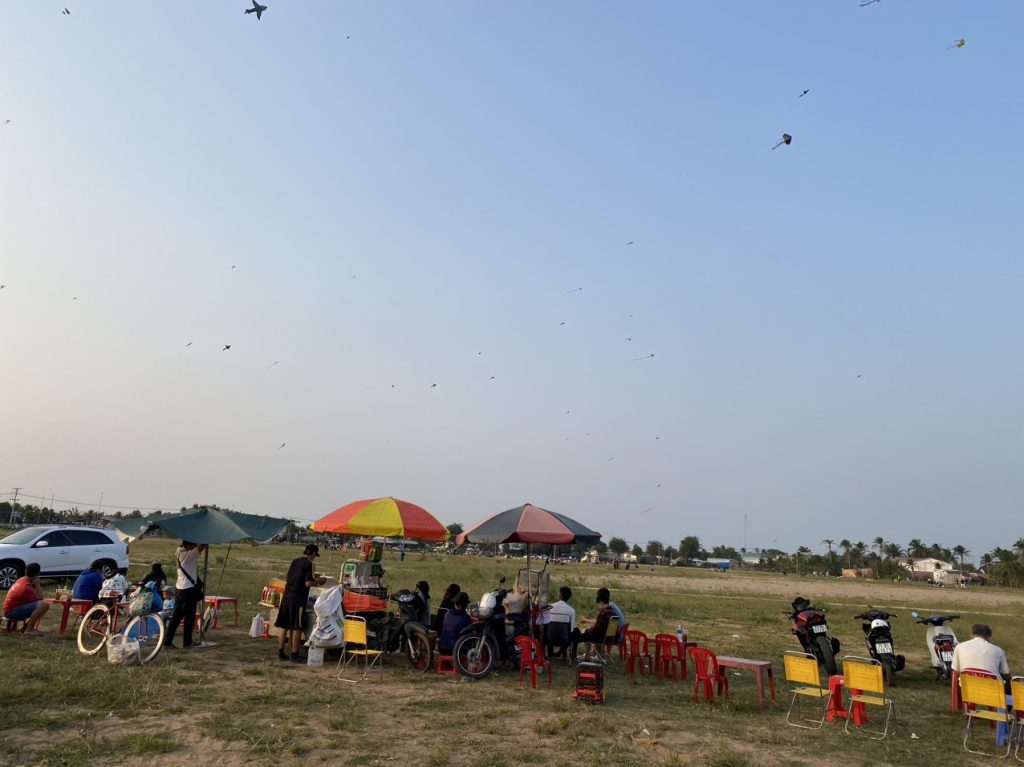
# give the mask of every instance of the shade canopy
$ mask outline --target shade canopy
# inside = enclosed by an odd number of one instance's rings
[[[541,508],[528,503],[492,516],[459,535],[456,542],[460,545],[465,542],[491,544],[512,543],[572,544],[577,543],[593,544],[600,541],[601,534],[564,515]]]
[[[179,514],[157,514],[142,518],[114,520],[114,526],[121,540],[131,541],[154,529],[159,529],[173,537],[199,544],[217,544],[230,543],[250,538],[264,544],[276,536],[286,534],[290,520],[206,507],[201,507],[188,510]]]
[[[410,502],[389,497],[361,500],[345,505],[313,523],[311,527],[314,531],[354,535],[412,538],[435,541],[445,541],[451,536],[445,526],[424,508]]]

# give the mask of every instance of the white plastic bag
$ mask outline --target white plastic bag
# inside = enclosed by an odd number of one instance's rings
[[[259,638],[263,635],[264,629],[264,617],[260,614],[253,617],[249,632],[249,636],[253,638]]]
[[[345,644],[342,620],[333,616],[327,620],[318,619],[311,633],[306,646],[323,648],[328,647],[337,647]]]
[[[120,634],[116,634],[107,642],[107,659],[111,664],[129,666],[142,664],[141,650],[139,640]]]
[[[487,592],[482,598],[478,607],[478,613],[481,618],[489,618],[493,612],[497,604],[497,599],[496,594],[492,592]]]
[[[318,618],[328,618],[336,614],[342,615],[342,597],[340,587],[334,586],[321,592],[314,603],[314,612]]]

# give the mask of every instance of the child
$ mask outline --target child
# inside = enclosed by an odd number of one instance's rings
[[[120,597],[126,594],[132,586],[127,578],[127,568],[118,568],[115,574],[104,580],[98,596],[100,600],[112,605]]]
[[[176,589],[172,586],[165,586],[163,590],[163,608],[160,612],[161,617],[167,622],[173,615],[176,603]]]

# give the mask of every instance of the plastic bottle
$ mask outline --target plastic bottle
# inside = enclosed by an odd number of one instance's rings
[[[681,624],[677,624],[676,634],[677,638],[680,643],[685,642],[685,632]]]

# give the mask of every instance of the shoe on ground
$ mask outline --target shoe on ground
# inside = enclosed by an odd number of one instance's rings
[[[296,663],[305,663],[307,660],[298,654],[292,654],[291,658],[291,662]]]
[[[278,660],[282,661],[286,661],[289,659],[285,652],[281,650],[279,650],[278,655]]]

